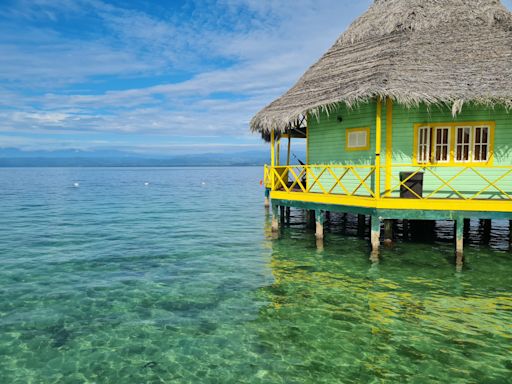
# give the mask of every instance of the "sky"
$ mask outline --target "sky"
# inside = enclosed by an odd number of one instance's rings
[[[371,0],[177,0],[169,1],[69,0],[0,0],[0,146],[32,150],[59,150],[64,149],[97,150],[113,149],[143,153],[174,154],[257,150],[265,148],[260,138],[249,131],[248,124],[254,114],[284,92],[297,81],[301,74],[323,54],[354,19],[369,7]],[[504,0],[504,4],[512,8],[512,0]]]

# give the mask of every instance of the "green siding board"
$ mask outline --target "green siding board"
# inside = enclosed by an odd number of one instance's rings
[[[376,102],[374,101],[351,108],[340,104],[336,111],[320,113],[319,118],[310,117],[308,131],[308,152],[309,164],[370,165],[375,162],[375,146]],[[474,105],[465,105],[462,112],[454,118],[449,107],[428,107],[424,105],[408,108],[394,104],[393,109],[393,143],[392,160],[394,164],[413,164],[414,125],[421,123],[465,122],[474,121],[494,121],[496,125],[494,139],[494,166],[512,166],[512,115],[500,106],[493,109]],[[346,129],[361,127],[370,127],[370,149],[365,151],[345,151]],[[453,182],[452,186],[466,197],[471,197],[478,191],[487,186],[487,182],[474,172],[468,171]],[[442,186],[443,182],[434,175],[427,171],[424,176],[424,197]],[[461,168],[453,167],[435,167],[435,172],[443,179],[447,181],[458,173]],[[383,102],[382,117],[383,122],[381,159],[384,167],[386,158],[386,108]],[[483,167],[476,169],[492,181],[503,174],[504,170]],[[392,187],[397,185],[400,171],[414,171],[418,167],[393,167]],[[434,196],[438,198],[455,198],[460,197],[450,188],[445,186]],[[354,175],[347,175],[342,182],[350,192],[360,183]],[[500,188],[512,195],[512,174],[497,183]],[[325,189],[329,190],[336,181],[328,172],[319,179]],[[490,187],[480,198],[503,198],[500,192]],[[382,193],[385,186],[384,169],[381,174]],[[323,192],[317,184],[312,187],[312,192]],[[336,187],[332,193],[344,193],[341,187]],[[366,190],[360,188],[358,195],[367,196]],[[357,169],[363,178],[367,173],[362,169]],[[400,194],[397,190],[391,195],[395,197]],[[311,175],[307,182],[313,183]],[[342,117],[343,121],[339,122],[337,117]],[[374,184],[373,177],[370,183]]]

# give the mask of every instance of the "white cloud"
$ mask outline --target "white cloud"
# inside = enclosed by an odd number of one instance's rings
[[[331,0],[286,2],[245,0],[230,0],[195,2],[193,17],[179,19],[179,12],[157,16],[139,11],[123,9],[97,0],[85,2],[37,0],[38,13],[33,12],[27,1],[21,2],[17,17],[30,20],[43,18],[48,21],[74,20],[84,12],[108,32],[104,35],[90,34],[69,36],[49,25],[28,27],[23,34],[13,31],[0,37],[0,75],[10,88],[0,92],[0,101],[15,96],[8,110],[0,110],[0,130],[8,132],[48,134],[77,133],[114,133],[120,135],[146,134],[155,136],[155,141],[168,140],[167,147],[172,147],[173,137],[182,136],[213,138],[230,143],[240,140],[251,140],[247,125],[252,115],[294,83],[304,70],[326,50],[356,14],[361,13],[371,1],[356,2]],[[186,80],[165,82],[155,85],[126,87],[135,78],[163,77],[185,70],[191,73]],[[258,142],[257,136],[252,136],[253,144]],[[119,146],[123,139],[117,136]]]

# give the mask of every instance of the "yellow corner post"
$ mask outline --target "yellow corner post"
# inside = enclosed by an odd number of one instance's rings
[[[381,181],[381,157],[380,159],[381,154],[382,120],[382,100],[379,96],[377,101],[376,132],[376,136],[375,165],[376,169],[375,178],[375,198],[380,200],[381,194],[381,187],[380,189]]]
[[[390,194],[391,186],[392,162],[393,156],[392,139],[393,117],[393,101],[388,97],[386,101],[386,156],[385,189],[385,197],[391,197],[391,192]]]

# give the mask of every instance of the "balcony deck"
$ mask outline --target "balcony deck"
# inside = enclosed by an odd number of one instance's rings
[[[378,176],[374,165],[304,165],[265,167],[265,185],[270,191],[270,198],[281,205],[302,207],[313,209],[329,206],[329,210],[360,213],[376,214],[382,217],[399,218],[449,219],[459,217],[471,218],[501,218],[512,219],[512,166],[480,167],[471,166],[447,167],[421,165],[399,164],[390,168],[382,167]],[[418,173],[426,178],[421,193],[410,186],[410,182]],[[400,178],[401,171],[407,171],[407,177]],[[384,181],[381,188],[376,188],[380,183],[380,179]],[[408,198],[400,197],[408,194]]]

